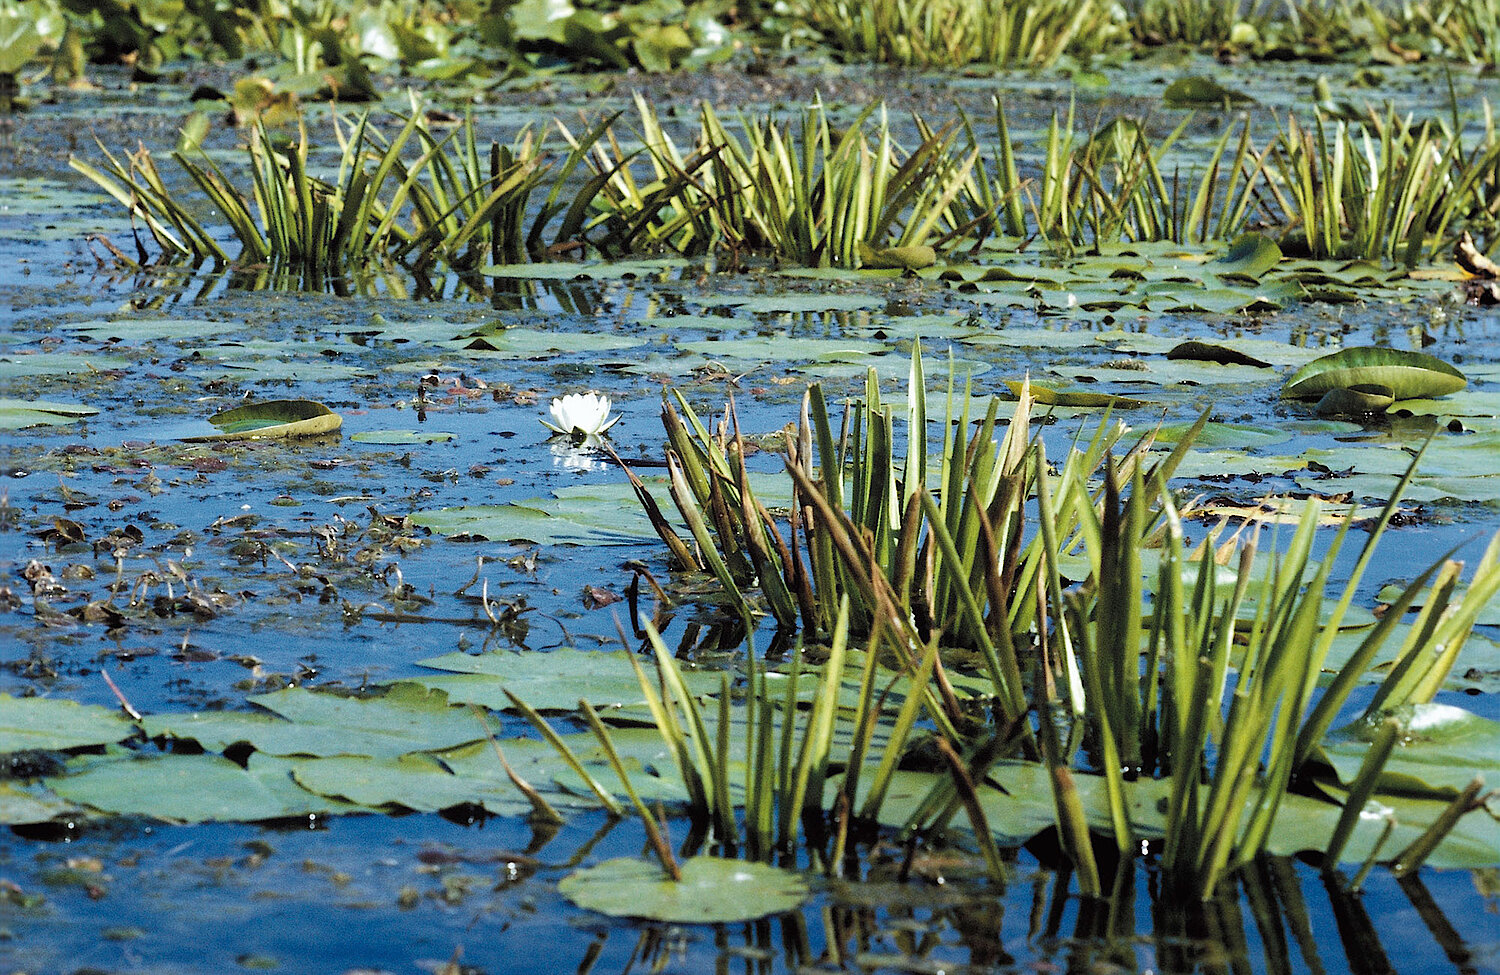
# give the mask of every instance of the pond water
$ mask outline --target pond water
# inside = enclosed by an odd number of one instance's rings
[[[616,450],[644,475],[659,473],[661,390],[674,385],[706,416],[733,397],[746,434],[767,438],[792,419],[805,384],[820,380],[839,397],[859,393],[872,366],[894,395],[904,391],[911,340],[921,336],[930,378],[945,375],[948,354],[984,396],[1017,379],[1139,395],[1150,404],[1121,414],[1135,427],[1189,422],[1207,408],[1223,427],[1183,473],[1214,504],[1292,491],[1375,495],[1385,488],[1352,479],[1429,436],[1436,421],[1332,422],[1278,399],[1285,368],[1343,344],[1421,348],[1466,370],[1475,397],[1492,396],[1500,370],[1500,312],[1462,305],[1451,281],[1357,282],[1347,303],[1280,301],[1226,312],[1196,279],[1220,249],[1144,246],[1047,264],[1041,286],[972,286],[892,274],[801,275],[765,265],[737,275],[658,257],[466,282],[437,280],[423,299],[405,273],[349,285],[350,295],[244,289],[242,280],[173,268],[131,275],[97,259],[96,231],[128,251],[129,226],[65,167],[85,122],[112,148],[139,137],[164,152],[185,106],[174,90],[131,93],[121,81],[92,96],[66,96],[9,122],[0,147],[0,396],[85,404],[100,411],[67,424],[6,430],[1,441],[0,583],[16,594],[0,616],[0,691],[169,715],[249,709],[248,697],[291,687],[361,689],[433,674],[419,662],[445,654],[610,649],[637,563],[665,578],[665,556],[612,463],[551,440],[541,424],[552,396],[597,388],[623,417],[609,433]],[[308,972],[963,971],[1500,972],[1500,874],[1431,869],[1399,882],[1377,867],[1360,896],[1343,893],[1299,861],[1268,858],[1205,908],[1181,902],[1142,864],[1109,907],[1081,899],[1045,842],[1007,852],[1007,882],[988,882],[976,854],[871,849],[863,882],[822,882],[805,908],[759,922],[710,928],[617,921],[571,907],[555,884],[577,866],[642,852],[640,823],[571,810],[556,835],[468,805],[443,814],[307,816],[264,824],[164,825],[139,816],[92,816],[14,829],[0,840],[0,956],[6,971],[200,972],[266,968]],[[1469,558],[1499,526],[1493,451],[1443,453],[1359,594],[1362,605],[1461,541]],[[662,82],[657,96],[800,102],[823,90],[840,112],[879,96],[945,119],[953,102],[980,111],[996,82],[826,70],[793,72],[769,93],[729,74]],[[341,434],[298,441],[205,445],[174,440],[242,400],[318,399],[343,416]],[[701,586],[666,629],[666,641],[703,669],[733,667],[741,643],[724,635],[710,586]],[[1482,625],[1441,699],[1498,718],[1499,618]],[[1101,118],[1139,105],[1042,77],[1008,81],[1007,96],[1029,126],[1072,97]],[[486,528],[493,541],[457,541],[399,520],[454,507],[524,502],[543,512]],[[505,139],[517,124],[616,102],[561,85],[519,95],[491,121]],[[1163,351],[1194,336],[1280,353],[1275,369],[1166,365]],[[118,620],[82,612],[120,579],[139,609]],[[1427,100],[1432,77],[1392,75],[1388,96],[1401,108]],[[1485,440],[1500,423],[1479,408],[1440,438]],[[1269,73],[1249,83],[1268,108],[1306,77]],[[1156,276],[1176,282],[1173,301],[1141,301],[1122,284]],[[1045,431],[1054,457],[1090,419],[1065,415]],[[29,596],[34,561],[62,586],[44,611]],[[13,778],[54,771],[58,755],[12,763]],[[1141,92],[1178,67],[1133,68]],[[1459,78],[1466,107],[1494,83]],[[767,475],[781,467],[770,448],[751,459]],[[530,734],[507,715],[501,737]],[[1467,501],[1441,500],[1463,478]]]

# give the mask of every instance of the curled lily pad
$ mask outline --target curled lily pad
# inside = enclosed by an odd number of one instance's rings
[[[559,891],[580,907],[616,917],[636,917],[676,923],[725,923],[749,920],[795,909],[808,897],[808,886],[797,874],[771,865],[698,855],[681,863],[682,881],[672,881],[657,863],[631,858],[612,859],[571,874],[560,882]]]
[[[1257,280],[1277,265],[1282,257],[1282,251],[1274,241],[1262,234],[1248,231],[1236,238],[1223,256],[1211,266],[1218,272],[1251,278]]]
[[[1256,367],[1270,367],[1271,363],[1225,345],[1191,340],[1177,344],[1165,354],[1168,359],[1178,359],[1215,362],[1222,364],[1235,364]]]
[[[1379,347],[1357,347],[1347,349],[1316,359],[1302,367],[1287,382],[1281,391],[1284,398],[1319,399],[1330,390],[1376,386],[1388,388],[1395,400],[1441,396],[1461,390],[1468,384],[1463,374],[1450,364],[1425,353]]]
[[[860,262],[866,268],[885,269],[915,270],[932,266],[936,262],[937,256],[933,247],[925,245],[886,247],[877,247],[861,244],[859,248]]]
[[[218,441],[312,436],[338,431],[342,422],[341,417],[323,404],[308,400],[277,400],[250,404],[216,414],[208,419],[216,432],[180,438],[189,442]]]
[[[1344,388],[1330,389],[1319,401],[1316,408],[1319,415],[1356,415],[1371,414],[1383,412],[1395,401],[1389,386],[1362,384]]]

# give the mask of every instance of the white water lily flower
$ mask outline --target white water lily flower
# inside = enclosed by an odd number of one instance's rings
[[[571,394],[552,400],[550,413],[555,423],[542,420],[543,425],[558,434],[569,436],[579,441],[597,437],[605,433],[619,418],[610,416],[611,400],[593,390],[585,394]]]

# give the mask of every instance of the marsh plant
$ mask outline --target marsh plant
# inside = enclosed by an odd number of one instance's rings
[[[181,193],[167,184],[150,153],[143,148],[122,160],[104,149],[106,168],[102,170],[76,157],[70,164],[106,191],[143,224],[165,257],[215,262],[270,263],[318,277],[342,274],[396,259],[419,272],[437,263],[464,272],[485,263],[520,260],[529,249],[541,249],[547,223],[558,214],[561,187],[579,163],[575,152],[554,172],[542,138],[524,128],[508,147],[495,141],[485,148],[471,119],[463,121],[444,134],[434,131],[416,102],[396,135],[384,136],[365,114],[353,121],[332,123],[338,149],[337,171],[324,177],[311,170],[315,151],[305,124],[299,121],[296,141],[282,146],[263,123],[253,129],[245,155],[251,186],[243,190],[220,163],[196,143],[174,151],[171,156],[228,224],[240,249],[234,256],[199,220]],[[552,179],[542,206],[530,207],[532,193]],[[602,130],[598,127],[584,136],[583,147]],[[150,257],[143,245],[138,248],[141,264]],[[586,195],[569,201],[580,206]],[[566,219],[561,233],[572,232]]]
[[[744,117],[728,125],[705,103],[700,109],[696,135],[682,147],[663,126],[655,110],[637,95],[641,149],[626,151],[614,138],[594,140],[590,162],[603,186],[596,198],[588,237],[605,252],[665,246],[684,254],[759,252],[805,265],[857,267],[872,248],[908,254],[963,231],[954,221],[952,206],[977,158],[977,150],[956,147],[954,127],[926,135],[910,153],[897,144],[883,106],[872,106],[839,130],[819,100],[786,123],[772,116]],[[643,156],[649,170],[640,176],[632,163]],[[582,144],[568,135],[576,150]]]
[[[1002,68],[1047,68],[1065,54],[1090,55],[1113,45],[1125,36],[1122,9],[1111,0],[1020,2],[1016,0],[878,0],[854,4],[845,0],[806,0],[807,18],[834,48],[882,61],[925,67],[954,67],[977,63]]]
[[[890,824],[907,836],[936,835],[962,812],[991,870],[1000,871],[990,819],[1003,811],[992,783],[1030,781],[1050,792],[1057,840],[1074,864],[1082,893],[1103,897],[1124,864],[1149,843],[1174,888],[1208,900],[1222,881],[1266,851],[1286,805],[1295,804],[1300,839],[1336,870],[1369,802],[1383,789],[1382,768],[1410,722],[1423,720],[1485,603],[1500,589],[1500,538],[1490,543],[1464,588],[1459,564],[1442,559],[1404,589],[1327,681],[1325,662],[1417,461],[1396,486],[1341,590],[1330,577],[1357,510],[1340,520],[1332,544],[1314,559],[1322,511],[1311,501],[1283,550],[1266,557],[1252,534],[1222,524],[1191,550],[1184,541],[1184,506],[1168,485],[1203,421],[1163,455],[1145,435],[1124,446],[1125,427],[1107,419],[1052,460],[1032,424],[1034,403],[1024,383],[1005,424],[994,400],[976,423],[951,387],[941,450],[928,457],[926,390],[918,351],[901,412],[881,402],[872,376],[864,401],[849,404],[836,436],[819,387],[810,388],[782,456],[794,501],[778,516],[754,498],[732,410],[718,425],[704,424],[678,395],[663,402],[672,500],[692,539],[681,538],[639,478],[631,481],[679,564],[715,575],[739,614],[766,613],[831,648],[812,681],[810,712],[798,719],[800,661],[772,676],[750,651],[744,704],[732,704],[728,685],[707,710],[686,690],[673,655],[648,627],[657,676],[639,675],[651,712],[687,783],[690,811],[727,848],[746,840],[755,857],[790,854],[801,821],[824,869],[840,873],[860,824]],[[1478,784],[1456,796],[1435,789],[1439,811],[1358,845],[1366,866],[1383,857],[1411,870],[1480,799]],[[1355,726],[1371,729],[1358,773],[1334,774],[1322,754],[1324,738],[1379,655],[1392,662]],[[903,782],[909,800],[887,809],[893,772],[909,760],[916,737],[935,746],[940,770]]]
[[[1315,114],[1310,125],[1290,116],[1281,129],[1258,140],[1247,118],[1228,124],[1203,156],[1178,148],[1188,122],[1157,138],[1138,119],[1116,118],[1084,133],[1072,110],[1055,114],[1032,142],[1017,138],[998,99],[989,137],[968,117],[937,127],[914,116],[915,146],[903,147],[883,106],[870,106],[841,126],[818,101],[785,120],[774,115],[723,117],[705,104],[687,134],[675,134],[643,99],[638,98],[636,139],[625,139],[616,113],[577,130],[557,122],[566,151],[549,151],[546,134],[522,129],[509,144],[483,143],[472,120],[441,132],[417,106],[389,139],[366,116],[333,125],[339,163],[328,176],[313,172],[322,153],[300,123],[296,140],[283,146],[264,124],[253,129],[247,152],[249,188],[195,143],[179,148],[172,157],[233,230],[242,264],[272,263],[326,275],[398,263],[422,275],[437,267],[473,275],[488,266],[575,252],[611,255],[667,250],[695,257],[724,257],[730,269],[752,254],[811,267],[926,269],[946,251],[1040,247],[1063,254],[1115,243],[1168,240],[1191,245],[1236,238],[1251,225],[1265,226],[1291,254],[1418,263],[1447,248],[1462,229],[1492,242],[1500,229],[1500,139],[1490,119],[1477,137],[1466,139],[1460,118],[1415,121],[1388,111],[1352,121]],[[71,163],[129,209],[166,256],[224,263],[232,256],[183,195],[163,178],[148,150],[119,158],[106,150],[103,170],[78,158]]]

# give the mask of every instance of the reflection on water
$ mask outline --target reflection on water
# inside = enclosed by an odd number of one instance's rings
[[[1200,972],[1209,975],[1355,975],[1495,972],[1500,960],[1499,900],[1491,873],[1428,872],[1398,881],[1377,869],[1364,896],[1350,894],[1306,864],[1272,857],[1255,862],[1207,903],[1176,897],[1147,866],[1134,869],[1108,900],[1079,899],[1066,872],[1052,869],[1027,850],[1008,850],[1005,882],[985,881],[976,859],[946,851],[865,850],[868,863],[860,883],[828,881],[800,911],[736,925],[692,926],[618,920],[576,910],[556,893],[557,881],[581,865],[644,852],[639,823],[576,815],[559,829],[533,829],[518,820],[473,818],[456,809],[453,816],[364,817],[281,824],[281,828],[238,826],[177,827],[118,822],[0,840],[0,920],[8,971],[223,972],[253,963],[298,972],[580,973],[618,975],[658,972],[769,975],[818,972],[904,973],[1061,972],[1088,974]]]

